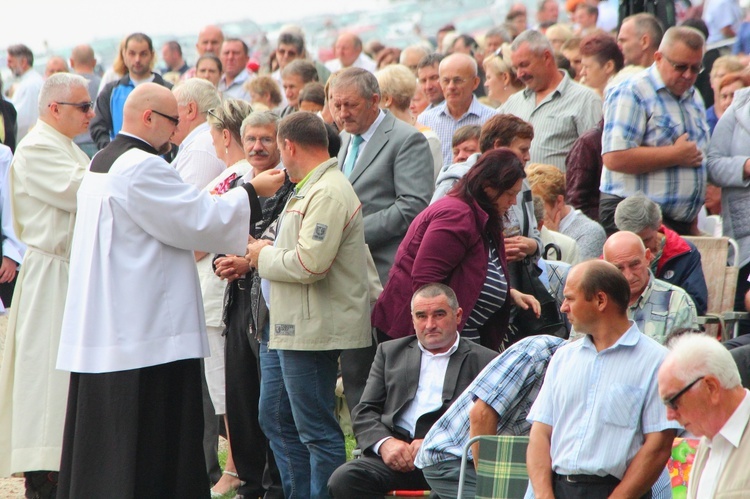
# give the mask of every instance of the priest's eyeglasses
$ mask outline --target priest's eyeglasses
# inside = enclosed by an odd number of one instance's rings
[[[179,118],[178,118],[165,114],[151,108],[151,112],[161,116],[170,121],[174,126],[178,126],[179,124]]]
[[[682,396],[695,385],[700,381],[704,379],[705,376],[701,376],[690,383],[677,393],[668,399],[664,400],[664,404],[673,410],[678,410],[677,404],[681,396]]]
[[[89,110],[94,107],[94,103],[92,102],[72,103],[74,102],[62,102],[58,101],[53,103],[55,103],[58,105],[66,105],[71,106],[76,108],[85,114],[89,112]],[[48,107],[52,105],[51,102]]]

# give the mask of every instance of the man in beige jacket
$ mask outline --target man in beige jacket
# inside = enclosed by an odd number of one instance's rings
[[[348,180],[339,169],[336,159],[329,157],[327,133],[322,120],[310,113],[295,113],[283,119],[278,126],[277,139],[282,161],[296,187],[279,220],[278,233],[274,244],[264,240],[250,242],[246,257],[263,279],[264,296],[270,297],[270,331],[264,331],[260,354],[261,372],[260,424],[269,440],[281,475],[285,497],[328,497],[327,482],[332,472],[346,461],[343,434],[333,414],[338,357],[342,349],[363,348],[371,343],[368,277],[368,251],[365,245],[361,204]]]
[[[692,469],[688,484],[688,499],[746,497],[750,491],[750,476],[747,472],[747,463],[750,458],[750,397],[747,389],[742,387],[737,366],[728,350],[714,338],[700,334],[686,334],[675,340],[658,373],[659,395],[667,406],[668,419],[676,420],[688,431],[697,436],[702,437]]]

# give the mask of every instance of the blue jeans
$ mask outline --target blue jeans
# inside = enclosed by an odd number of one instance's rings
[[[289,499],[328,498],[327,483],[334,470],[346,461],[343,433],[334,415],[337,363],[340,351],[307,351],[271,350],[267,348],[267,342],[263,342],[260,349],[261,379],[261,390],[259,408],[259,422],[270,443],[281,476],[285,497]]]

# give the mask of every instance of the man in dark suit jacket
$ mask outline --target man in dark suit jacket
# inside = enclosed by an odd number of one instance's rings
[[[362,458],[345,463],[335,471],[328,482],[330,496],[337,498],[353,498],[378,497],[393,489],[422,489],[429,488],[420,470],[415,468],[414,459],[425,435],[432,425],[494,357],[498,354],[469,340],[461,339],[456,329],[462,313],[453,290],[442,284],[427,284],[416,291],[412,299],[412,314],[416,335],[380,344],[361,400],[352,413],[354,431],[363,454]]]
[[[361,202],[364,221],[365,240],[371,252],[381,283],[385,285],[399,245],[413,219],[427,207],[434,189],[434,174],[433,161],[426,138],[414,127],[394,117],[391,113],[380,109],[380,92],[377,80],[369,71],[358,68],[348,68],[340,73],[332,83],[332,101],[335,114],[343,125],[342,142],[338,156],[339,166],[350,181]],[[341,361],[346,400],[349,408],[355,407],[360,400],[375,351],[374,346],[362,349],[343,351]]]

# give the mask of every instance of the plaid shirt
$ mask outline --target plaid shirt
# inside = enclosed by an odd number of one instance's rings
[[[684,132],[706,155],[709,142],[709,130],[706,120],[705,108],[699,93],[693,87],[678,98],[667,89],[655,65],[616,86],[608,92],[604,105],[604,128],[602,140],[602,154],[629,149],[641,146],[656,147],[672,145]],[[705,162],[698,168],[677,165],[643,174],[627,174],[610,171],[604,164],[600,188],[601,192],[621,197],[626,197],[640,191],[660,205],[664,215],[674,220],[688,222],[694,220],[704,202],[707,171]]]
[[[431,108],[426,109],[419,117],[417,121],[433,130],[440,139],[444,165],[453,165],[452,144],[453,135],[458,128],[467,125],[483,125],[488,119],[496,114],[496,110],[480,103],[474,95],[471,104],[468,110],[461,118],[457,120],[453,118],[447,109],[447,104],[445,101]]]
[[[525,420],[529,410],[541,386],[547,366],[552,355],[565,341],[557,337],[542,335],[523,339],[492,360],[427,433],[415,460],[415,464],[419,469],[449,460],[460,459],[464,446],[469,439],[469,412],[478,397],[493,408],[500,416],[496,434],[513,435],[528,435],[531,425]]]
[[[696,308],[691,298],[683,289],[656,278],[649,271],[650,277],[649,284],[635,303],[629,307],[629,316],[643,333],[662,344],[664,344],[669,333],[679,328],[698,329]]]

